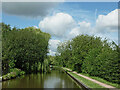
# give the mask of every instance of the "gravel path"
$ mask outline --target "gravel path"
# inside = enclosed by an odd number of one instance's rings
[[[120,89],[116,89],[115,87],[108,85],[98,81],[91,78],[77,73],[78,72],[74,72],[73,73],[77,74],[77,75],[89,80],[102,86],[106,88],[108,88],[112,90],[120,90]],[[64,69],[68,69],[67,70],[72,72],[71,70],[67,68]]]

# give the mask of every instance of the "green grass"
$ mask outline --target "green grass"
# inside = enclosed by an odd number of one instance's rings
[[[120,88],[120,85],[115,83],[110,82],[101,78],[93,76],[91,76],[87,74],[79,73],[85,76],[87,76],[91,78],[101,82],[112,86],[118,88]]]
[[[63,69],[69,71],[64,67],[62,67]],[[72,69],[69,68],[69,70],[73,71],[72,70]]]
[[[78,75],[71,72],[67,72],[70,74],[74,77],[76,78],[81,82],[87,86],[87,87],[95,89],[98,88],[104,88],[104,89],[106,90],[109,90],[108,89],[104,87],[97,84],[91,81],[79,76]]]
[[[87,76],[91,78],[101,82],[112,86],[118,88],[120,88],[120,85],[115,83],[110,82],[99,77],[91,76],[89,74],[79,73],[85,76]],[[69,71],[67,69],[63,67],[64,70]]]

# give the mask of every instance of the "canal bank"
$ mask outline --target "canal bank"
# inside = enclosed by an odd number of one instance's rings
[[[91,88],[95,88],[93,89],[97,88],[106,89],[104,90],[108,89],[112,89],[113,90],[113,89],[116,90],[120,90],[112,86],[108,85],[104,83],[102,83],[89,77],[79,74],[78,73],[67,68],[63,68],[65,71],[75,78],[79,80],[83,83],[88,87]]]
[[[73,76],[63,68],[62,68],[64,71],[65,72],[74,80],[76,81],[78,85],[79,85],[85,90],[92,90],[92,89],[88,87],[84,84],[81,82],[79,81],[81,80],[79,80]]]
[[[5,75],[4,75],[0,78],[0,82],[3,81],[14,79],[23,75],[25,75],[25,72],[17,68],[13,68],[15,69],[12,69],[10,73],[8,73]]]

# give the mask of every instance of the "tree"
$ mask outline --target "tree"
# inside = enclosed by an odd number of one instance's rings
[[[3,55],[2,54],[3,58],[3,70],[9,70],[7,71],[8,73],[11,68],[18,68],[27,72],[36,71],[38,71],[38,66],[40,61],[41,69],[42,71],[42,67],[43,65],[44,59],[47,55],[48,51],[48,42],[50,38],[50,34],[42,32],[40,29],[37,29],[33,27],[29,27],[27,28],[21,29],[13,28],[13,29],[8,31],[4,33],[3,34],[3,38],[2,42],[3,50],[2,49]],[[3,30],[7,30],[3,28],[5,27],[2,28],[3,32],[5,31]]]
[[[118,83],[120,83],[119,79],[120,75],[119,64],[120,66],[120,60],[118,56],[119,54],[120,49],[119,46],[115,44],[115,42],[110,43],[107,39],[102,40],[100,39],[102,38],[93,36],[85,35],[78,35],[78,36],[74,38],[70,41],[59,44],[58,49],[58,53],[59,53],[56,57],[56,58],[59,63],[59,65],[66,67],[71,68],[71,69],[81,73],[86,73],[92,76],[95,76],[103,78],[111,82]]]

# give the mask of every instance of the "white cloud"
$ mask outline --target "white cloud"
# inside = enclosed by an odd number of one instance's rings
[[[102,33],[107,32],[117,32],[118,24],[118,10],[120,9],[116,9],[116,10],[110,12],[109,14],[105,15],[99,15],[96,21],[96,27],[95,27],[97,32],[104,32]]]
[[[51,40],[53,39],[49,40],[49,48],[50,50],[49,51],[50,55],[54,55],[56,53],[58,44],[60,43],[60,40]]]
[[[73,28],[69,34],[70,37],[74,37],[80,34],[86,34],[100,36],[104,38],[105,38],[105,37],[115,41],[117,41],[116,37],[115,39],[115,34],[117,38],[118,26],[118,9],[117,9],[113,11],[112,11],[106,15],[99,15],[96,21],[96,25],[93,27],[91,27],[91,23],[83,21],[84,22],[79,22],[77,27]]]
[[[118,9],[117,9],[113,11],[112,11],[106,15],[99,15],[96,21],[96,25],[93,26],[92,27],[90,22],[83,21],[78,23],[76,22],[75,21],[69,14],[63,13],[58,13],[52,16],[51,16],[44,18],[41,22],[40,20],[39,27],[42,29],[40,30],[44,30],[44,31],[49,33],[53,36],[59,40],[51,40],[49,41],[50,47],[50,55],[54,55],[57,50],[58,42],[59,44],[60,40],[60,38],[62,38],[61,42],[62,41],[66,40],[71,39],[80,34],[85,34],[97,36],[104,38],[102,39],[106,38],[110,41],[112,40],[116,42],[117,44],[118,42]]]
[[[83,22],[79,22],[77,27],[73,28],[69,34],[70,38],[69,36],[70,39],[80,34],[92,34],[93,30],[91,27],[91,24],[89,22],[81,21]]]
[[[61,37],[61,36],[65,36],[66,32],[67,33],[75,26],[75,22],[73,18],[71,18],[73,17],[68,14],[64,13],[59,13],[55,14],[55,15],[44,18],[41,22],[40,20],[39,27],[46,32],[50,33],[52,36]]]
[[[49,50],[49,54],[47,55],[51,55],[53,56],[57,53],[51,50]]]
[[[44,30],[44,31],[49,33],[53,36],[67,40],[72,38],[80,34],[85,34],[94,35],[98,33],[102,33],[103,34],[112,32],[116,32],[118,31],[117,27],[118,29],[118,9],[115,10],[110,12],[109,14],[105,15],[99,15],[96,21],[96,25],[93,27],[92,27],[90,22],[83,21],[78,23],[78,25],[75,21],[69,14],[63,13],[59,13],[55,14],[52,16],[51,16],[44,18],[41,22],[40,20],[39,27],[42,29],[40,30]]]
[[[36,26],[32,26],[37,29],[39,28]]]
[[[60,40],[51,40],[53,39],[49,40],[49,47],[50,47],[52,51],[56,51],[57,46],[60,42]]]

